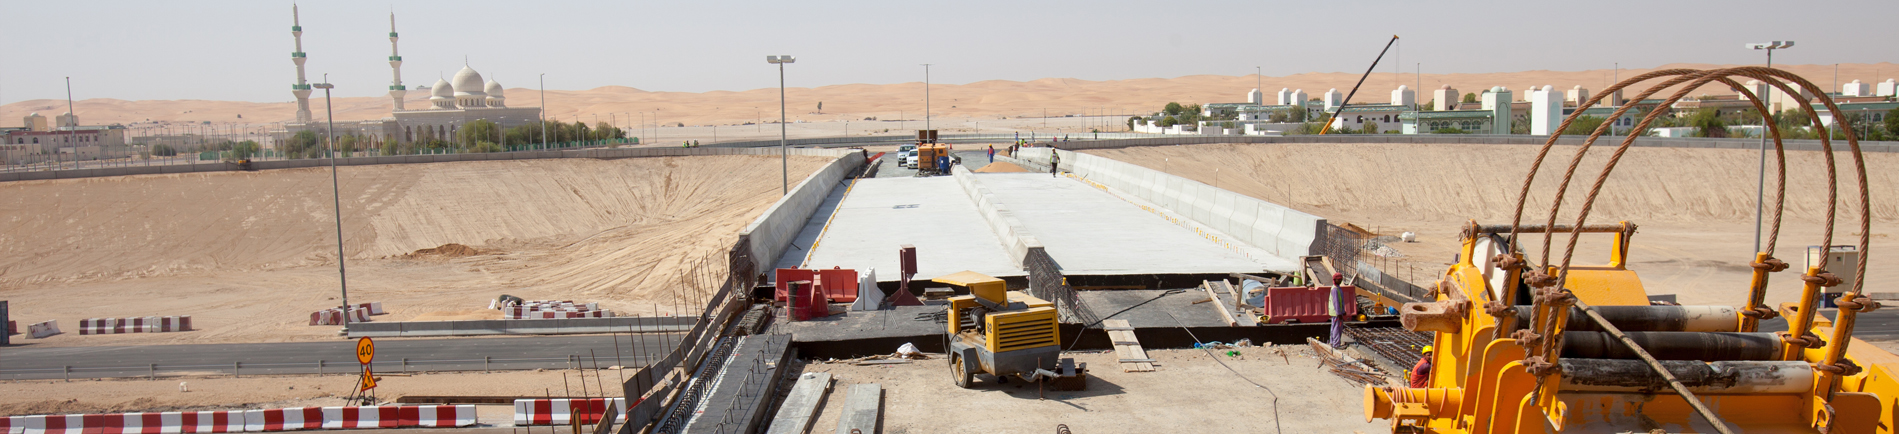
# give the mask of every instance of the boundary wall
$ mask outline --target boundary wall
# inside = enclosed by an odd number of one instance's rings
[[[1301,263],[1300,257],[1315,254],[1327,221],[1320,217],[1181,177],[1107,158],[1060,149],[1062,168],[1086,179],[1112,188],[1162,207],[1199,224],[1224,233],[1236,240],[1291,263]],[[1051,148],[1031,147],[1018,150],[1016,159],[1045,169]]]
[[[778,150],[759,148],[596,148],[592,149],[423,155],[349,157],[336,159],[337,166],[351,166],[442,163],[449,162],[583,158],[604,159],[723,155],[779,155]],[[219,162],[206,164],[181,164],[150,166],[130,166],[50,171],[36,171],[0,173],[0,182],[32,180],[65,179],[155,174],[244,171],[235,164]],[[300,168],[325,167],[330,164],[330,159],[300,159],[293,160],[257,161],[252,163],[253,170],[266,170]],[[855,151],[799,148],[786,150],[789,155],[839,157]]]
[[[790,149],[797,155],[837,155],[836,159],[791,188],[788,194],[775,203],[740,232],[740,238],[748,244],[755,270],[774,270],[776,262],[828,196],[833,186],[843,181],[865,166],[866,162],[864,153],[859,151],[812,149]],[[693,148],[689,150],[720,150],[750,155],[758,154],[761,149],[776,153],[775,149],[752,148],[744,149],[718,148]]]
[[[386,322],[350,323],[348,337],[409,337],[553,334],[678,332],[688,330],[699,319],[696,315],[680,317],[632,317],[545,319]]]

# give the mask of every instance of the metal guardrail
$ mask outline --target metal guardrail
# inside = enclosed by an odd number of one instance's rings
[[[360,373],[362,366],[351,359],[332,363],[321,359],[314,362],[284,363],[248,363],[177,365],[150,364],[143,366],[64,366],[57,368],[30,368],[0,369],[0,380],[31,380],[89,378],[130,378],[191,377],[229,374],[238,378],[246,374],[255,375],[326,375],[337,374],[352,375]],[[569,355],[565,357],[454,359],[407,359],[376,361],[370,366],[373,371],[388,373],[499,371],[542,369],[583,369],[590,365],[582,355]],[[658,358],[649,354],[619,358],[615,364],[626,366],[647,363]]]

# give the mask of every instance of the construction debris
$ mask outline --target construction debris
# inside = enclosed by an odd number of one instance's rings
[[[1329,368],[1330,372],[1358,385],[1386,385],[1386,378],[1390,374],[1373,365],[1339,352],[1331,346],[1312,338],[1307,338],[1308,343],[1321,358],[1320,367]]]
[[[1154,360],[1149,358],[1134,333],[1133,328],[1127,320],[1120,320],[1105,320],[1101,322],[1109,336],[1124,372],[1154,372]]]
[[[1421,349],[1432,344],[1432,335],[1427,332],[1416,332],[1397,327],[1348,327],[1345,331],[1353,340],[1366,346],[1373,352],[1392,362],[1396,367],[1413,367],[1422,357]]]

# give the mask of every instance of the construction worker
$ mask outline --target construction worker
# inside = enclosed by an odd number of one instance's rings
[[[995,150],[994,146],[992,144],[987,146],[988,162],[992,163],[994,162]]]
[[[1060,156],[1051,143],[1050,150],[1050,156],[1051,177],[1058,177],[1058,168],[1060,161]]]
[[[1328,344],[1335,348],[1344,348],[1342,338],[1344,323],[1347,317],[1355,314],[1355,296],[1345,289],[1342,284],[1343,277],[1341,273],[1332,273],[1332,284],[1328,306],[1328,315],[1331,319],[1331,326]]]
[[[1410,388],[1427,388],[1432,367],[1433,346],[1427,345],[1421,349],[1422,357],[1410,371],[1408,378]]]

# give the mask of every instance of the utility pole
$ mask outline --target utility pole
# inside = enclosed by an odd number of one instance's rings
[[[547,107],[545,101],[545,73],[540,73],[540,87],[541,109],[540,120],[541,124],[539,127],[542,136],[541,149],[545,151],[548,147],[546,119],[546,115]]]
[[[795,57],[788,55],[767,56],[768,63],[779,65],[781,96],[781,141],[780,145],[781,153],[782,195],[788,195],[788,137],[786,121],[786,113],[784,73],[784,64],[795,63]]]
[[[328,117],[326,131],[326,139],[328,143],[332,173],[333,201],[338,244],[338,254],[339,278],[342,299],[343,323],[342,334],[347,335],[349,320],[349,303],[347,297],[347,286],[346,261],[340,211],[340,194],[339,179],[336,159],[337,155],[334,133],[334,119],[330,96],[333,85],[329,83],[325,74],[323,83],[315,84],[313,87],[325,90],[326,117]]]
[[[925,130],[931,129],[930,106],[930,82],[929,69],[932,64],[921,64],[925,67],[926,75],[925,83],[926,97],[926,126]]]

